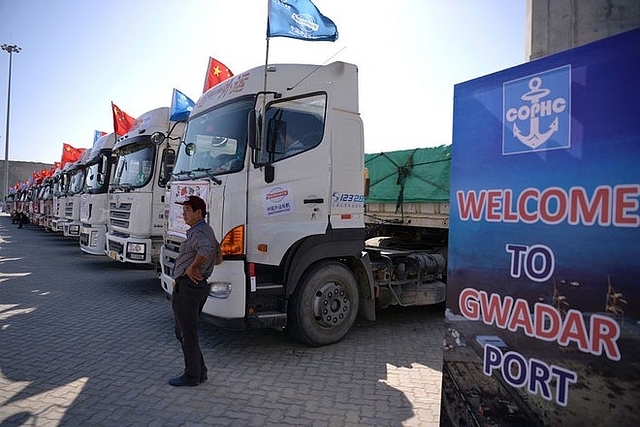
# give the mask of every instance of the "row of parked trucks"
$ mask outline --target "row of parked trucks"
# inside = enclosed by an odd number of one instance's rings
[[[138,117],[126,136],[103,135],[80,159],[41,184],[47,189],[31,196],[43,227],[79,239],[81,251],[127,263],[156,265],[163,291],[171,298],[174,262],[187,228],[176,203],[192,193],[205,199],[208,209],[207,220],[220,240],[224,260],[209,279],[211,290],[202,314],[214,323],[227,326],[275,328],[288,331],[296,338],[311,345],[327,345],[342,339],[360,315],[374,321],[377,309],[395,305],[407,306],[439,304],[445,300],[450,155],[446,146],[436,148],[438,159],[418,161],[429,149],[394,151],[392,140],[388,153],[365,155],[363,126],[358,107],[358,70],[354,64],[335,62],[324,66],[285,64],[253,68],[216,85],[201,96],[185,122],[171,122],[169,108],[157,108]],[[285,142],[291,136],[305,147],[294,153],[287,152]],[[440,171],[436,177],[430,175],[431,169]]]

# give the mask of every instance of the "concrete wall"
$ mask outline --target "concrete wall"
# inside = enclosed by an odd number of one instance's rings
[[[640,0],[526,0],[526,59],[531,60],[562,51],[640,27]]]
[[[3,188],[0,188],[0,199],[2,199],[6,193],[8,194],[7,188],[10,186],[14,186],[18,181],[23,182],[31,177],[34,171],[40,172],[43,169],[49,170],[54,165],[50,164],[37,162],[17,161],[9,161],[9,184],[7,187],[4,181],[5,168],[5,164],[4,160],[0,160],[0,184]]]

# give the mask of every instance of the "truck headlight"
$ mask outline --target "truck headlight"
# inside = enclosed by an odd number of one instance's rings
[[[137,261],[144,261],[145,259],[146,248],[146,244],[142,243],[127,243],[127,249],[126,258]]]
[[[127,246],[127,251],[128,253],[139,254],[144,254],[146,250],[146,244],[142,243],[128,243]]]

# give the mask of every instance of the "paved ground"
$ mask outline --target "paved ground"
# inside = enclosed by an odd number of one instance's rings
[[[374,323],[362,321],[339,344],[313,349],[290,339],[287,334],[271,330],[229,331],[203,323],[200,334],[203,352],[209,367],[209,381],[196,388],[173,388],[166,381],[182,371],[182,353],[173,333],[171,310],[153,270],[127,266],[104,257],[82,254],[77,242],[32,226],[19,230],[7,216],[0,216],[0,426],[177,426],[181,425],[270,426],[434,426],[439,425],[443,331],[443,307],[385,310]]]

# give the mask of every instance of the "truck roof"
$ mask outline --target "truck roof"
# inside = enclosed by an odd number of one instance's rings
[[[266,90],[280,93],[287,97],[314,91],[322,90],[331,86],[336,94],[348,94],[355,93],[355,96],[340,95],[332,98],[332,108],[358,113],[358,103],[357,88],[358,70],[356,65],[339,61],[325,65],[303,64],[268,64],[266,78]],[[212,87],[199,98],[189,116],[196,117],[205,110],[234,98],[242,96],[253,95],[265,89],[265,66],[262,65],[240,73]],[[315,79],[308,79],[309,75],[314,75]]]

